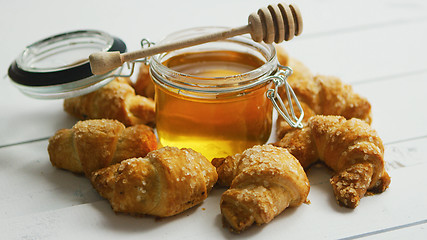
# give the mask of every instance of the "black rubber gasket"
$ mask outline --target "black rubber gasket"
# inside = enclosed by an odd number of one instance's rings
[[[63,70],[51,72],[32,72],[26,71],[20,68],[15,60],[10,66],[8,70],[8,74],[11,80],[19,84],[27,86],[48,86],[68,83],[76,81],[92,76],[93,74],[91,71],[90,64],[89,62],[75,67]],[[121,39],[113,37],[115,38],[111,47],[108,51],[118,51],[122,53],[127,51],[125,43]]]

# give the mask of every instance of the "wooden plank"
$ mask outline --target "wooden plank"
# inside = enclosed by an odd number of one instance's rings
[[[358,93],[368,98],[372,105],[373,109],[374,127],[380,131],[381,135],[385,141],[393,141],[399,139],[416,137],[422,135],[427,135],[427,129],[425,125],[427,115],[422,115],[418,117],[410,117],[419,111],[422,104],[427,102],[427,95],[423,93],[427,86],[427,71],[421,73],[394,75],[389,73],[381,78],[374,79],[357,84],[353,84],[354,90]],[[12,95],[12,99],[16,100],[3,105],[4,112],[9,113],[1,116],[3,124],[0,125],[0,146],[35,139],[45,138],[51,136],[60,128],[69,128],[75,123],[76,119],[68,115],[62,110],[62,100],[52,101],[35,101],[31,99],[22,99],[17,95]],[[397,127],[396,131],[388,131]]]
[[[395,77],[391,76],[383,81],[375,81],[354,85],[354,90],[363,96],[367,97],[372,106],[373,118],[373,126],[379,133],[385,143],[418,137],[427,136],[427,115],[422,110],[425,103],[427,103],[427,94],[424,93],[427,86],[427,71],[426,73]]]
[[[354,210],[345,209],[336,205],[329,185],[323,184],[313,186],[309,196],[311,204],[292,209],[288,209],[270,223],[260,227],[252,227],[238,236],[247,239],[256,239],[267,237],[274,239],[292,238],[311,238],[322,239],[341,238],[357,236],[361,233],[376,232],[389,229],[397,230],[395,226],[405,226],[409,223],[416,223],[426,220],[427,210],[424,206],[427,196],[426,191],[413,191],[410,187],[414,181],[418,183],[427,183],[427,177],[424,173],[427,169],[427,164],[414,167],[401,168],[390,172],[393,178],[392,187],[382,194],[364,198],[359,206]],[[4,238],[10,239],[26,237],[31,238],[55,239],[59,236],[88,237],[117,237],[125,235],[131,239],[155,237],[165,239],[185,238],[190,239],[202,238],[213,239],[237,237],[223,228],[219,211],[219,199],[222,189],[214,189],[209,198],[200,206],[175,217],[157,221],[150,217],[137,218],[131,216],[114,214],[106,201],[101,201],[48,211],[0,220],[2,228],[0,235]],[[396,200],[402,196],[411,196],[404,199],[404,204]],[[408,179],[408,175],[414,176]]]
[[[51,239],[70,234],[74,237],[103,237],[122,236],[126,234],[130,239],[143,237],[174,238],[185,238],[193,239],[201,237],[211,239],[236,237],[222,227],[219,205],[220,196],[225,189],[215,188],[203,204],[175,217],[159,220],[149,217],[138,218],[121,214],[114,214],[106,200],[102,200],[95,192],[86,178],[50,167],[45,149],[47,143],[43,141],[0,149],[0,155],[7,157],[1,163],[0,181],[10,183],[1,185],[0,190],[3,194],[0,200],[2,214],[0,220],[0,237],[7,239],[22,238],[20,237]],[[278,239],[298,237],[324,239],[352,237],[364,233],[373,233],[404,230],[408,223],[418,223],[426,220],[427,210],[424,206],[427,199],[427,192],[417,190],[414,186],[427,184],[427,163],[419,157],[427,155],[426,138],[411,141],[387,145],[386,150],[386,159],[390,159],[394,162],[399,161],[399,165],[395,164],[388,169],[392,179],[390,188],[381,194],[363,198],[359,206],[354,210],[339,207],[336,203],[328,180],[330,175],[327,169],[320,167],[312,168],[308,174],[311,185],[309,197],[311,204],[292,209],[288,209],[269,224],[259,227],[253,227],[239,236],[246,238],[253,239],[267,236]],[[400,202],[401,196],[411,196],[404,199],[405,203]],[[181,226],[192,226],[191,230],[185,228]],[[26,153],[33,152],[31,157]],[[305,230],[310,225],[310,231]]]
[[[427,40],[427,31],[422,31],[427,24],[427,17],[417,22],[394,24],[386,25],[380,28],[364,28],[356,31],[340,32],[333,34],[324,35],[320,34],[307,38],[302,37],[297,41],[281,44],[287,48],[291,55],[305,63],[312,71],[315,74],[333,75],[341,77],[344,82],[351,83],[355,83],[369,80],[382,79],[389,76],[402,76],[427,71],[427,61],[425,57],[426,53],[424,44]]]
[[[368,10],[365,3],[341,3],[337,1],[333,1],[341,11],[335,11],[331,14],[327,14],[330,5],[319,2],[300,2],[300,8],[306,10],[306,29],[307,37],[302,36],[294,41],[288,43],[291,53],[302,60],[317,73],[337,75],[347,82],[355,82],[425,69],[425,62],[424,53],[416,50],[423,46],[427,39],[425,31],[418,31],[425,26],[426,21],[421,17],[425,16],[425,3],[417,1],[409,1],[403,6],[397,6],[385,1],[370,3]],[[8,114],[2,114],[0,118],[3,123],[0,127],[0,146],[12,144],[24,141],[49,137],[58,129],[72,126],[75,119],[62,112],[62,100],[46,101],[30,99],[19,92],[7,81],[0,81],[0,93],[7,101],[0,102],[1,111]],[[12,60],[22,49],[16,46],[5,50],[5,56],[10,56],[1,59],[1,65],[6,69]],[[258,8],[259,3],[255,1],[244,4],[246,5],[235,17],[247,17],[245,11],[249,8]],[[13,36],[20,41],[8,37],[4,40],[11,43],[20,44],[26,36],[27,45],[31,39],[31,33],[24,36]],[[221,18],[218,24],[239,24],[237,20],[230,21],[225,18]],[[147,32],[158,30],[156,26],[148,25]],[[213,5],[213,10],[221,11],[223,5]],[[124,36],[133,36],[134,31],[125,27],[129,32]],[[207,19],[199,21],[203,25],[209,25]],[[409,35],[411,39],[411,44],[400,44],[407,41]],[[369,24],[375,24],[376,28],[364,28]],[[32,15],[24,9],[20,14]],[[343,21],[336,21],[338,15],[342,17]],[[163,28],[166,33],[173,29]],[[402,19],[403,23],[392,24]],[[229,4],[237,6],[242,2]],[[375,55],[368,58],[366,56],[374,53]],[[35,23],[44,19],[35,19]],[[33,36],[35,41],[40,37]],[[353,43],[351,48],[348,43]]]
[[[91,185],[88,179],[84,177],[54,168],[50,163],[47,151],[47,141],[39,141],[34,143],[22,144],[4,148],[0,148],[0,154],[1,158],[0,165],[0,181],[6,184],[0,185],[0,208],[1,210],[0,219],[6,219],[13,217],[63,208],[100,200],[101,198]]]
[[[360,234],[346,239],[358,239],[362,238],[367,240],[370,239],[374,240],[389,239],[403,239],[408,238],[409,235],[411,239],[426,239],[427,237],[426,228],[427,230],[427,220],[422,220],[420,221],[406,224],[376,231]]]
[[[215,188],[203,204],[175,217],[159,220],[149,217],[138,218],[114,213],[108,203],[97,194],[86,178],[53,168],[49,162],[47,152],[47,138],[60,128],[71,127],[76,120],[62,111],[62,100],[50,101],[33,100],[22,95],[4,77],[0,83],[0,122],[0,181],[5,184],[0,185],[0,239],[46,239],[81,238],[172,239],[225,239],[234,238],[257,239],[280,239],[289,238],[318,239],[355,238],[378,239],[401,238],[427,239],[427,210],[425,206],[427,192],[421,187],[427,185],[427,147],[427,115],[424,111],[424,105],[427,101],[425,90],[427,86],[426,48],[427,2],[419,0],[391,0],[346,2],[333,0],[319,1],[295,0],[303,13],[305,25],[303,36],[284,44],[293,56],[303,61],[316,73],[336,75],[354,86],[355,91],[368,98],[373,106],[373,126],[384,140],[386,165],[392,179],[391,187],[382,194],[364,198],[355,210],[340,208],[335,202],[329,182],[330,172],[322,166],[313,167],[308,173],[312,188],[309,197],[311,204],[287,210],[267,225],[251,228],[240,235],[232,234],[222,227],[219,200],[224,189]],[[67,9],[53,0],[42,7],[53,14],[40,14],[38,2],[28,2],[24,7],[12,1],[7,4],[1,19],[14,24],[4,24],[0,27],[6,34],[2,36],[3,50],[0,66],[5,71],[12,60],[25,45],[51,34],[39,29],[52,19],[57,19],[48,26],[52,34],[62,32],[80,25],[105,30],[125,40],[130,50],[139,49],[139,38],[146,37],[156,41],[172,31],[189,27],[213,25],[236,26],[246,24],[247,14],[262,6],[258,0],[240,1],[219,0],[208,4],[202,1],[154,1],[149,4],[135,0],[127,2],[127,13],[121,16],[121,21],[113,23],[111,16],[117,3],[108,0],[101,6],[97,6],[98,17],[93,17],[94,3],[85,1],[85,9],[77,1]],[[29,23],[20,19],[33,19]],[[77,10],[80,18],[74,18]],[[210,11],[200,11],[207,7]]]

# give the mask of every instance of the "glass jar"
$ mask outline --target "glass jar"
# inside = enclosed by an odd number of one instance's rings
[[[266,143],[269,138],[272,127],[272,111],[273,105],[267,94],[276,84],[270,76],[284,75],[279,66],[274,46],[270,44],[258,43],[244,36],[238,36],[228,39],[204,44],[164,53],[151,57],[150,62],[150,72],[155,85],[156,119],[156,128],[161,145],[191,148],[201,153],[210,160],[217,157],[223,157],[241,152],[254,145]],[[165,38],[160,44],[224,30],[218,27],[204,27],[188,29],[174,33]]]
[[[64,33],[51,36],[33,43],[25,48],[12,63],[8,70],[8,75],[12,83],[24,94],[31,97],[41,99],[53,99],[73,97],[89,93],[96,90],[112,81],[120,73],[120,69],[116,69],[106,74],[100,75],[94,75],[92,74],[88,57],[91,53],[101,51],[113,51],[126,52],[126,44],[120,39],[112,36],[106,32],[94,30],[78,30]]]

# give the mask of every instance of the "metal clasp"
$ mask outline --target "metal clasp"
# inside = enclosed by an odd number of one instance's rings
[[[147,57],[144,58],[135,60],[130,62],[126,62],[127,68],[130,69],[130,73],[128,74],[123,74],[121,73],[124,67],[125,66],[122,66],[119,72],[119,74],[114,74],[106,77],[129,77],[133,75],[135,68],[136,63],[141,62],[147,65],[149,64],[149,58]],[[140,43],[141,44],[141,48],[146,48],[156,44],[155,43],[148,40],[149,39],[143,38]]]
[[[145,38],[143,38],[140,43],[142,49],[143,48],[148,48],[152,46],[153,45],[155,45],[155,43],[150,41],[149,39]],[[135,62],[142,62],[147,65],[149,64],[149,57],[146,57],[140,60],[135,60]]]
[[[270,80],[272,80],[275,85],[274,89],[269,89],[266,94],[273,104],[273,106],[277,111],[286,121],[291,127],[298,128],[302,128],[303,126],[302,121],[304,116],[304,112],[292,88],[286,80],[293,72],[291,68],[285,66],[279,65],[279,71],[274,75],[267,78]],[[279,87],[283,87],[287,95],[288,109],[282,100],[278,92]],[[299,116],[295,113],[294,106],[298,107]]]

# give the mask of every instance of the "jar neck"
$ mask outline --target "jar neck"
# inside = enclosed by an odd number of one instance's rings
[[[150,60],[150,72],[155,83],[159,86],[167,88],[172,88],[188,92],[216,94],[238,92],[253,88],[266,83],[266,78],[276,72],[278,64],[275,48],[271,44],[257,43],[246,37],[238,36],[229,39],[208,43],[153,56]],[[255,69],[235,75],[216,77],[209,77],[194,75],[177,71],[170,68],[164,64],[170,58],[184,54],[193,53],[195,54],[207,51],[229,51],[244,54],[252,55],[260,60],[263,64]],[[204,34],[207,34],[224,30],[224,28],[214,27],[205,27],[189,29],[174,33],[165,38],[161,43],[165,43],[169,41],[175,41]]]

